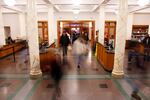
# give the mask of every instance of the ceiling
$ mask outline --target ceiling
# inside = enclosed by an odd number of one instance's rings
[[[105,12],[116,12],[118,9],[118,0],[37,0],[37,8],[38,12],[47,12],[48,10],[47,4],[51,4],[55,8],[55,12],[72,12],[74,10],[79,10],[81,12],[94,12],[98,11],[98,9],[101,5],[105,5]],[[16,0],[16,2],[15,6],[11,7],[7,6],[3,1],[4,0],[0,0],[0,2],[3,8],[2,9],[3,13],[20,12],[26,12],[26,8],[27,0]],[[138,5],[137,4],[137,0],[128,0],[128,4],[129,12],[132,13],[150,13],[150,3],[147,5],[143,7],[141,7]],[[79,1],[80,3],[81,4],[77,6],[73,4],[75,3],[73,2],[76,2]]]

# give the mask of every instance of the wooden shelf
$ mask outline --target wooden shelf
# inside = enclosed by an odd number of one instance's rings
[[[134,38],[139,38],[143,36],[144,35],[148,34],[149,25],[133,25],[132,28],[132,36],[136,37]]]

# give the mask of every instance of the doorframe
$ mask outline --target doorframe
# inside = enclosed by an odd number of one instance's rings
[[[57,44],[59,48],[60,35],[60,22],[80,22],[78,23],[83,22],[92,22],[92,28],[91,41],[91,46],[95,45],[94,44],[95,38],[95,20],[76,20],[78,21],[74,20],[58,20],[57,23]]]

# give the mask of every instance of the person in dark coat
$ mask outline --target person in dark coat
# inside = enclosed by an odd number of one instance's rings
[[[62,47],[63,51],[63,56],[66,56],[67,54],[67,48],[70,42],[69,38],[66,32],[63,32],[62,36],[60,38],[60,43]]]
[[[144,60],[150,61],[148,60],[150,60],[150,36],[148,35],[147,34],[143,41],[144,47]]]

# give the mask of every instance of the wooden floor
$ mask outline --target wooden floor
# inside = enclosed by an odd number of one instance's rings
[[[0,60],[0,100],[136,100],[131,95],[134,90],[139,90],[138,94],[142,99],[143,100],[150,100],[150,73],[149,75],[150,70],[149,65],[150,67],[150,62],[145,62],[144,66],[145,68],[146,69],[141,69],[137,67],[136,68],[135,62],[128,64],[127,59],[127,50],[125,56],[124,67],[125,77],[121,79],[116,79],[112,77],[110,72],[108,72],[104,71],[102,67],[96,59],[90,52],[89,55],[83,57],[82,60],[81,69],[77,71],[77,65],[75,59],[76,57],[72,55],[71,51],[69,51],[69,53],[67,57],[66,58],[68,63],[64,65],[65,73],[60,85],[61,91],[61,96],[56,99],[55,96],[55,90],[53,82],[50,78],[48,74],[43,74],[42,78],[35,80],[31,80],[29,77],[29,55],[27,54],[27,50],[23,50],[23,51],[17,53],[16,56],[16,62],[13,62],[13,57],[12,55]],[[127,68],[131,68],[131,70],[127,70]],[[58,49],[57,51],[61,54]]]

